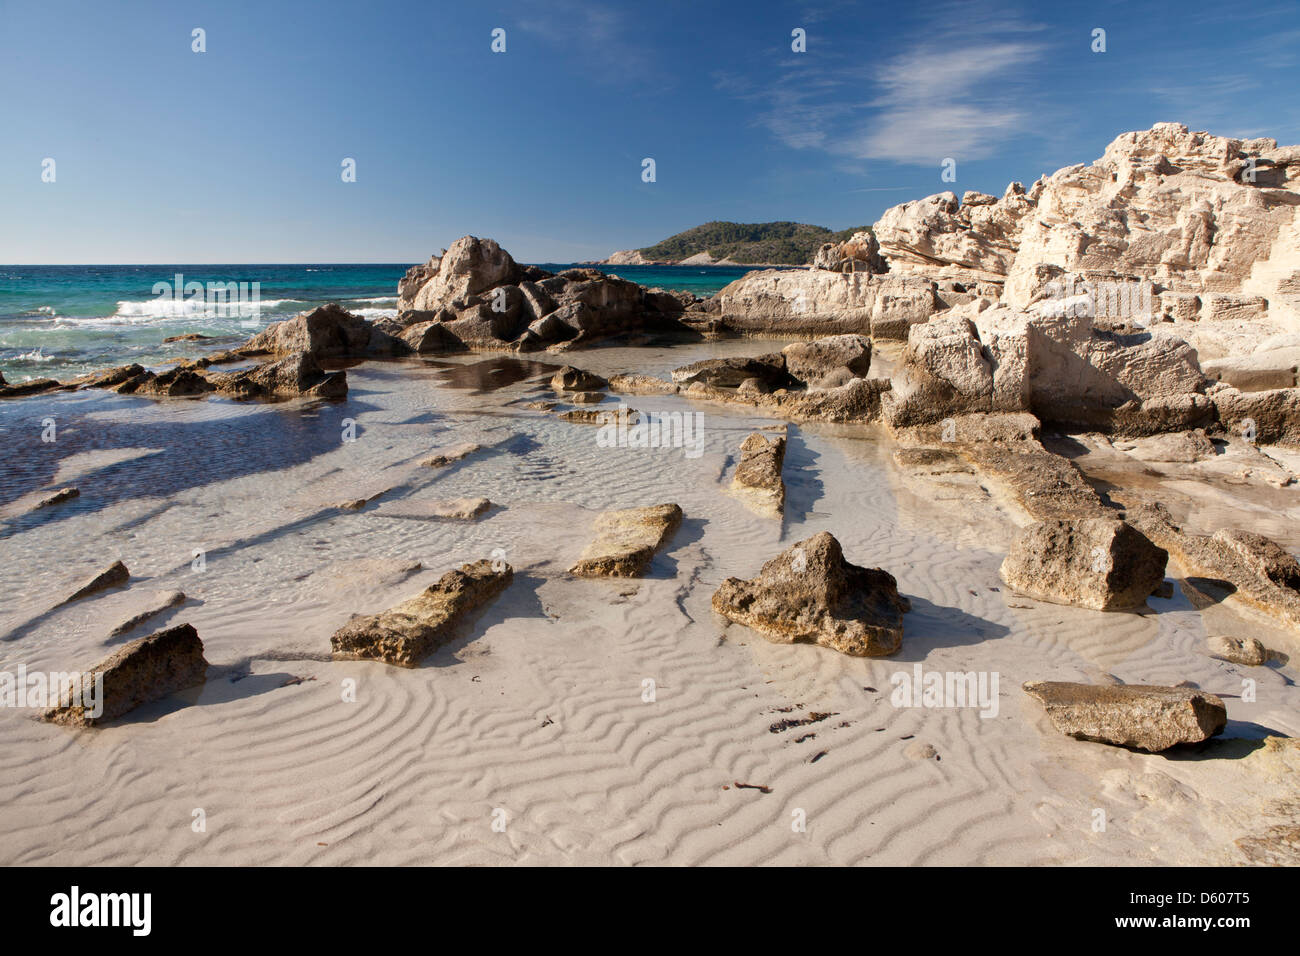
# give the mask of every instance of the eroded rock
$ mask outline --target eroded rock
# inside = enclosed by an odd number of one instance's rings
[[[713,596],[712,607],[721,615],[753,629],[775,643],[812,642],[854,656],[886,656],[899,650],[903,637],[903,614],[910,610],[910,602],[898,593],[895,577],[880,569],[859,567],[846,561],[839,542],[826,531],[796,544],[763,565],[756,579],[728,578]]]
[[[597,519],[593,528],[596,537],[584,550],[578,561],[570,570],[572,574],[590,577],[604,576],[641,577],[646,573],[653,557],[679,527],[683,516],[681,508],[675,504],[663,504],[654,506],[604,512]]]
[[[1163,579],[1168,554],[1136,529],[1116,518],[1097,517],[1074,520],[1040,521],[1020,531],[1000,569],[1001,579],[1016,591],[1039,600],[1100,610],[1115,610],[1141,607]]]
[[[741,456],[728,492],[743,501],[750,509],[765,516],[780,517],[783,512],[786,488],[781,474],[786,448],[786,437],[782,435],[765,436],[762,432],[754,432],[747,437],[741,446]]]
[[[96,715],[85,706],[85,700],[64,700],[43,714],[44,720],[67,725],[88,727],[116,718],[143,704],[161,699],[181,690],[203,684],[208,663],[204,657],[204,647],[193,625],[181,624],[141,638],[126,645],[90,669],[81,680],[94,679],[94,675],[102,675],[103,687],[102,712]]]
[[[378,660],[395,666],[414,667],[426,656],[453,639],[456,628],[470,613],[497,597],[513,580],[513,570],[507,563],[481,560],[446,573],[438,581],[414,597],[378,614],[355,618],[331,637],[332,656],[338,660]]]
[[[1072,737],[1152,752],[1161,752],[1179,744],[1199,743],[1221,733],[1226,725],[1226,709],[1221,698],[1193,688],[1140,685],[1094,685],[1070,682],[1034,681],[1024,684],[1024,691],[1039,701],[1058,730]]]

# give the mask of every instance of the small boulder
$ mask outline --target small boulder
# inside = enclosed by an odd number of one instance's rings
[[[426,656],[453,639],[456,626],[472,612],[497,597],[513,580],[513,569],[503,562],[499,564],[484,559],[448,572],[436,583],[412,598],[378,614],[358,617],[337,631],[331,638],[332,655],[337,660],[378,660],[395,666],[414,667]]]
[[[193,625],[181,624],[141,638],[126,645],[88,671],[82,678],[83,682],[99,674],[103,680],[102,711],[97,715],[86,708],[84,701],[65,699],[42,715],[45,720],[66,725],[89,727],[122,715],[143,704],[158,700],[178,691],[205,683],[207,665],[203,645]]]
[[[1208,639],[1207,644],[1212,653],[1230,662],[1250,666],[1260,666],[1266,663],[1270,657],[1269,651],[1259,640],[1252,638],[1239,638],[1217,635]]]
[[[1103,610],[1130,609],[1142,606],[1163,580],[1168,554],[1137,530],[1119,519],[1097,517],[1081,519],[1040,521],[1023,529],[1014,541],[999,571],[1003,581],[1021,594],[1047,602]]]
[[[1058,730],[1072,737],[1152,752],[1160,752],[1179,744],[1202,742],[1222,732],[1226,725],[1226,709],[1220,697],[1193,688],[1140,685],[1093,685],[1071,682],[1033,681],[1022,685],[1025,692],[1042,703],[1047,714]]]
[[[797,543],[763,565],[757,577],[748,581],[733,577],[726,580],[711,599],[714,610],[733,621],[749,627],[775,643],[812,642],[854,656],[884,656],[897,652],[903,640],[903,615],[910,610],[910,602],[898,593],[896,579],[883,569],[859,567],[845,560],[839,542],[827,531]]]
[[[475,443],[466,442],[437,449],[431,456],[423,460],[421,464],[427,467],[438,468],[445,467],[455,462],[463,459],[480,450],[480,446]]]
[[[644,577],[654,555],[679,527],[683,517],[682,509],[677,504],[663,504],[648,507],[603,512],[597,519],[594,526],[595,538],[584,550],[578,561],[570,570],[572,574],[589,577],[607,576],[626,577]]]
[[[552,389],[558,392],[568,391],[573,392],[587,392],[605,388],[609,382],[599,376],[581,369],[570,366],[563,366],[552,378],[550,382]]]
[[[78,488],[74,487],[65,487],[48,496],[43,498],[34,505],[34,510],[50,507],[78,497],[80,493]]]
[[[746,438],[741,447],[741,457],[728,492],[743,501],[750,509],[765,516],[780,517],[783,512],[786,488],[781,474],[786,447],[786,438],[782,436],[768,437],[759,432],[754,432]]]
[[[872,346],[870,338],[855,333],[824,337],[811,342],[796,342],[782,349],[786,371],[794,378],[813,388],[842,385],[851,378],[865,377],[870,369]]]

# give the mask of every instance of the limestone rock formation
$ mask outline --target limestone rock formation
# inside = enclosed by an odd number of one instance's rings
[[[395,666],[414,667],[425,657],[454,638],[457,626],[475,610],[494,599],[507,588],[513,579],[513,569],[507,564],[480,560],[448,572],[435,583],[414,597],[378,614],[358,617],[339,629],[331,638],[332,656],[338,660],[378,660]]]
[[[1039,600],[1102,610],[1115,610],[1141,607],[1163,579],[1168,554],[1136,529],[1116,518],[1092,517],[1074,521],[1056,520],[1040,521],[1020,531],[1000,569],[1001,579],[1016,591]]]
[[[334,302],[270,325],[249,340],[239,351],[249,355],[261,354],[284,355],[301,352],[309,354],[316,359],[360,358],[372,354],[387,354],[406,350],[404,346],[363,318],[347,311]]]
[[[767,436],[760,432],[754,432],[747,437],[741,446],[741,456],[728,492],[743,501],[751,510],[764,516],[780,517],[783,512],[786,492],[782,471],[787,439],[784,435]]]
[[[204,657],[203,645],[193,625],[179,624],[131,642],[88,670],[82,678],[83,685],[102,674],[103,687],[102,712],[97,715],[86,708],[84,696],[80,700],[64,699],[42,715],[44,720],[72,726],[90,727],[120,716],[143,704],[158,700],[181,690],[203,684],[208,663]]]
[[[626,577],[641,577],[646,573],[653,557],[679,527],[684,514],[677,504],[662,504],[654,506],[604,512],[597,519],[594,526],[595,538],[583,551],[578,561],[570,570],[572,574],[589,577],[607,576]]]
[[[899,650],[903,637],[903,614],[910,610],[910,602],[898,594],[896,580],[885,570],[855,566],[845,559],[839,542],[827,531],[802,541],[765,563],[755,579],[728,578],[711,599],[714,610],[733,621],[749,627],[776,643],[812,642],[854,656],[886,656]]]
[[[564,343],[577,344],[647,328],[685,328],[676,320],[687,308],[679,297],[645,290],[635,283],[590,268],[575,268],[556,275],[532,266],[520,266],[495,241],[466,235],[440,255],[409,271],[399,285],[398,317],[377,323],[380,330],[400,339],[418,352],[470,349],[531,351]]]
[[[1179,744],[1199,743],[1221,733],[1226,725],[1227,715],[1223,701],[1215,695],[1189,688],[1140,685],[1093,685],[1069,682],[1033,681],[1023,685],[1025,692],[1039,701],[1058,730],[1077,739],[1094,741],[1152,752],[1160,752]]]
[[[812,388],[836,387],[845,384],[851,379],[865,377],[870,369],[872,347],[870,337],[853,334],[821,337],[809,342],[796,342],[782,349],[785,371],[793,378]]]

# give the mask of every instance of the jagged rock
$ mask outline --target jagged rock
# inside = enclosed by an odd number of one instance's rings
[[[456,626],[470,613],[497,597],[513,581],[513,569],[502,561],[495,566],[489,560],[480,560],[448,572],[436,583],[412,598],[378,614],[355,618],[331,637],[332,656],[337,660],[377,660],[397,666],[414,667],[426,656],[453,639]]]
[[[181,624],[141,638],[126,645],[90,669],[83,678],[83,682],[97,674],[102,675],[103,683],[102,713],[95,717],[84,707],[84,702],[66,700],[42,714],[45,720],[66,725],[88,727],[119,717],[139,706],[205,682],[207,665],[203,645],[193,625]]]
[[[130,574],[124,563],[119,560],[94,576],[85,584],[60,603],[68,604],[108,588],[122,586],[129,580]]]
[[[681,327],[675,318],[685,307],[677,297],[643,289],[638,284],[592,269],[576,268],[554,275],[532,266],[520,266],[494,241],[467,236],[456,241],[443,255],[409,271],[399,285],[399,321],[381,328],[401,335],[403,341],[420,352],[469,348],[531,351],[567,342],[573,344],[644,329]]]
[[[111,387],[120,394],[134,394],[164,397],[193,397],[207,394],[216,390],[216,386],[198,371],[183,367],[177,367],[158,374],[146,370]]]
[[[845,384],[851,379],[865,377],[870,369],[872,347],[870,337],[847,334],[820,338],[811,342],[794,343],[782,349],[785,370],[790,376],[811,388],[834,387]]]
[[[1022,685],[1025,692],[1042,703],[1048,716],[1059,731],[1075,738],[1160,753],[1178,744],[1198,743],[1220,734],[1226,726],[1226,707],[1218,696],[1191,688],[1142,685],[1093,685],[1069,682],[1032,681]]]
[[[749,581],[729,577],[713,596],[712,607],[721,615],[753,629],[775,643],[813,642],[853,656],[886,656],[899,650],[903,637],[903,614],[910,610],[910,602],[898,594],[896,581],[891,574],[880,569],[858,567],[845,560],[839,542],[826,531],[796,544],[763,565],[757,577]]]
[[[860,231],[844,242],[826,243],[820,246],[812,262],[812,268],[835,272],[885,272],[885,265],[879,254],[879,245],[871,231]]]
[[[892,272],[942,276],[974,284],[987,281],[1001,281],[1015,260],[1022,226],[1035,210],[1035,202],[1027,196],[1019,183],[1011,183],[1001,200],[968,192],[966,202],[959,202],[955,194],[946,192],[898,205],[886,211],[873,227],[880,249]]]
[[[86,388],[113,388],[133,379],[137,378],[146,374],[146,369],[138,364],[129,364],[94,373],[75,379],[70,383]]]
[[[8,384],[0,383],[0,398],[18,398],[50,391],[61,387],[60,383],[53,379],[44,378],[29,380],[15,384]]]
[[[781,474],[786,447],[786,438],[782,436],[767,437],[760,432],[754,432],[745,439],[741,446],[741,456],[728,492],[741,500],[752,510],[762,515],[780,517],[783,512],[786,488]]]
[[[593,528],[596,537],[584,550],[578,561],[570,570],[572,574],[589,577],[602,576],[635,577],[645,576],[654,555],[679,527],[683,517],[681,508],[675,504],[663,504],[648,507],[603,512],[597,519]]]
[[[1269,660],[1270,653],[1261,642],[1253,638],[1237,638],[1217,635],[1209,638],[1207,644],[1212,653],[1230,662],[1250,666],[1261,666]]]
[[[179,342],[186,342],[205,341],[212,337],[199,333],[186,333],[186,334],[167,336],[162,340],[163,344],[167,344]]]
[[[214,376],[212,382],[219,391],[239,398],[270,399],[308,397],[332,399],[347,397],[346,371],[325,372],[311,353],[297,352],[277,361]]]
[[[250,339],[240,350],[247,354],[268,353],[275,355],[306,353],[317,359],[335,359],[363,357],[369,354],[386,354],[402,348],[389,335],[376,329],[364,318],[349,312],[336,303],[330,303],[288,319],[273,323]]]
[[[470,455],[480,450],[481,446],[471,442],[465,442],[435,450],[433,454],[420,463],[426,467],[437,468],[445,467]]]
[[[1116,518],[1092,517],[1074,521],[1060,520],[1040,521],[1020,531],[1000,569],[1002,580],[1016,591],[1039,600],[1102,610],[1115,610],[1141,607],[1163,579],[1168,554],[1136,529]]]
[[[584,392],[605,388],[608,383],[605,379],[587,371],[570,366],[564,366],[550,379],[550,385],[554,391],[563,391]]]
[[[80,493],[76,487],[65,487],[48,496],[44,497],[36,503],[33,510],[37,510],[53,506],[73,499],[79,497]]]

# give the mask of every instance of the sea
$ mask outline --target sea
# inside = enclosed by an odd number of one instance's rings
[[[396,315],[397,283],[410,264],[290,264],[174,265],[102,265],[0,266],[0,372],[11,385],[39,377],[63,380],[94,370],[129,363],[152,366],[230,346],[248,338],[262,326],[328,302],[337,302],[352,312],[373,319]],[[646,285],[708,296],[752,269],[747,267],[715,266],[595,266],[602,271]],[[205,340],[164,343],[162,339],[193,334],[207,336]],[[554,273],[574,266],[562,263],[536,263]],[[229,290],[224,296],[207,294],[214,282]],[[203,296],[190,283],[202,284]]]

